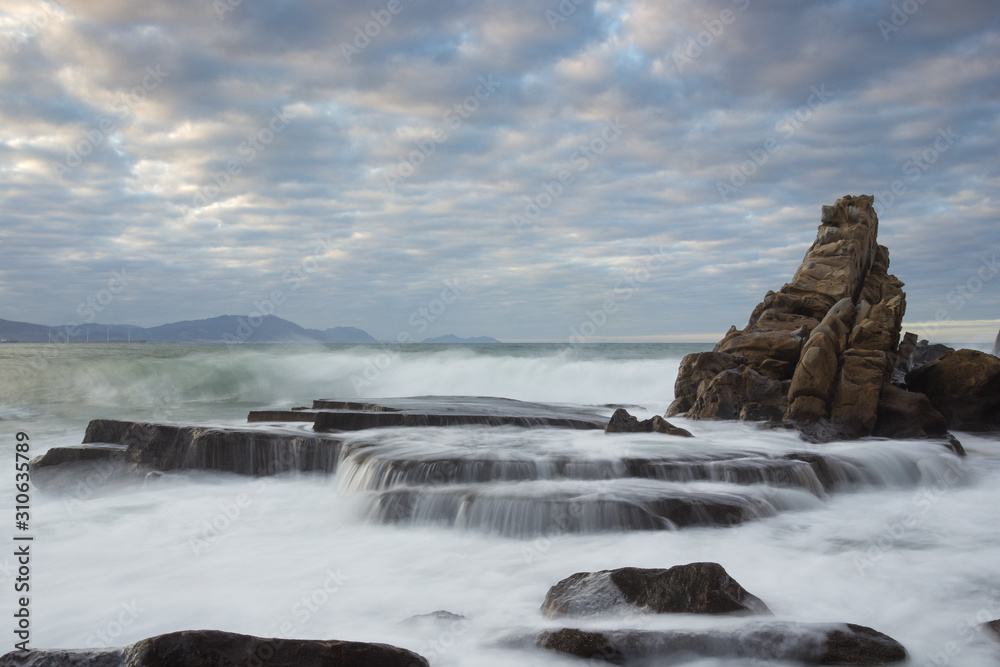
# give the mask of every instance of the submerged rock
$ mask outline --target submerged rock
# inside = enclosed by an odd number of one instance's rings
[[[559,582],[549,590],[541,609],[545,616],[551,618],[616,613],[691,613],[714,614],[769,614],[770,610],[761,600],[748,592],[717,563],[705,562],[677,566],[667,569],[624,568],[588,573],[578,573]]]
[[[852,624],[753,623],[734,628],[716,629],[644,631],[638,630],[585,630],[570,628],[542,631],[532,635],[513,635],[500,640],[500,646],[523,648],[533,646],[597,662],[648,665],[650,660],[672,660],[661,664],[672,664],[683,659],[702,658],[742,659],[755,664],[759,661],[796,662],[819,665],[887,665],[905,661],[908,657],[905,649],[898,641],[869,627]]]
[[[605,433],[625,433],[654,432],[683,437],[694,437],[689,431],[673,425],[658,415],[646,420],[640,421],[623,408],[619,408],[613,414],[605,429]]]
[[[12,652],[0,658],[0,667],[78,667],[213,667],[225,665],[258,665],[262,667],[366,667],[372,665],[388,667],[428,667],[428,662],[423,657],[407,650],[384,644],[329,640],[269,639],[227,632],[202,630],[174,632],[145,639],[122,649],[106,649],[91,651],[55,651],[35,650]]]

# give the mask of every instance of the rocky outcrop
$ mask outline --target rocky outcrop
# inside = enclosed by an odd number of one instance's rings
[[[550,618],[620,613],[690,613],[713,614],[769,614],[770,610],[761,600],[748,592],[717,563],[706,562],[688,564],[665,569],[643,569],[630,567],[589,573],[578,573],[559,582],[549,590],[542,606],[542,612]]]
[[[0,658],[0,667],[65,667],[69,666],[116,667],[216,667],[220,665],[259,665],[263,667],[361,667],[371,665],[390,667],[428,667],[428,662],[416,653],[389,645],[347,641],[323,640],[270,639],[219,631],[182,631],[148,638],[121,649],[105,649],[93,651],[35,650],[11,652]]]
[[[995,356],[1000,357],[1000,333],[999,331],[991,353]]]
[[[880,399],[898,367],[897,380],[906,370],[915,340],[904,340],[905,363],[897,358],[901,324],[906,305],[902,282],[889,273],[889,249],[877,244],[878,222],[871,195],[847,196],[823,208],[817,236],[791,281],[776,292],[768,292],[741,331],[733,327],[711,352],[689,355],[682,362],[668,416],[686,411],[690,419],[772,420],[804,425],[803,430],[821,439],[872,436],[878,423]]]
[[[654,432],[683,437],[693,437],[691,433],[686,430],[673,425],[660,416],[656,415],[651,418],[641,421],[636,417],[627,412],[624,408],[620,408],[615,411],[605,429],[605,433],[625,433]]]
[[[970,431],[987,431],[1000,429],[1000,358],[977,350],[962,349],[946,353],[937,360],[914,369],[907,376],[907,384],[910,389],[925,394],[936,409],[946,417],[951,428]]]
[[[593,661],[617,664],[674,664],[684,659],[703,658],[740,659],[748,664],[768,661],[793,662],[818,665],[887,665],[905,661],[908,657],[905,649],[898,641],[869,627],[852,624],[775,623],[755,623],[721,629],[663,630],[653,631],[631,630],[585,630],[570,628],[542,631],[532,635],[515,635],[502,640],[502,645],[520,648],[533,646]]]

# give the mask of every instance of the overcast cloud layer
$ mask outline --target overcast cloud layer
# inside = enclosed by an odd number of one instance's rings
[[[307,327],[358,326],[385,340],[406,332],[418,339],[448,332],[513,340],[566,340],[590,318],[598,339],[718,339],[732,323],[741,326],[764,293],[788,281],[814,237],[821,207],[846,194],[877,193],[881,242],[891,249],[892,271],[908,285],[907,324],[939,339],[986,341],[1000,328],[1000,230],[1000,7],[995,0],[814,1],[742,0],[504,0],[374,0],[365,2],[197,0],[139,4],[122,0],[6,1],[0,12],[0,318],[57,324],[95,320],[152,326],[171,321],[268,310]]]

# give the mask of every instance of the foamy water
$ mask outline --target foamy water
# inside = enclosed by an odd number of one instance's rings
[[[697,437],[681,441],[654,434],[607,436],[599,432],[478,428],[389,430],[375,436],[384,455],[418,457],[458,451],[485,458],[509,451],[530,462],[566,455],[583,462],[686,451],[704,454],[736,450],[772,457],[793,451],[823,451],[868,472],[872,481],[831,495],[750,485],[743,489],[784,503],[775,515],[729,528],[594,533],[549,529],[521,536],[483,526],[453,527],[418,521],[386,525],[371,518],[378,487],[375,472],[345,462],[336,476],[295,475],[258,479],[200,473],[164,475],[122,487],[107,487],[99,478],[57,491],[33,493],[32,644],[38,648],[119,645],[178,629],[205,628],[264,635],[390,642],[422,653],[436,665],[575,665],[581,661],[547,653],[500,650],[485,644],[500,629],[557,627],[538,611],[548,587],[572,573],[627,566],[662,567],[697,561],[717,561],[782,620],[860,623],[901,640],[917,664],[990,665],[1000,659],[997,649],[969,628],[1000,616],[1000,443],[994,439],[959,433],[970,455],[963,463],[929,443],[877,441],[810,447],[790,434],[730,423],[677,421]],[[12,461],[13,432],[28,430],[35,455],[52,446],[78,443],[92,416],[241,424],[250,408],[307,404],[312,398],[463,394],[587,405],[622,403],[643,406],[640,415],[661,413],[670,401],[679,358],[692,349],[667,346],[573,350],[550,347],[450,348],[383,355],[380,348],[252,348],[229,350],[207,346],[138,346],[102,355],[100,348],[64,347],[59,358],[31,362],[29,345],[4,351],[0,420],[5,458]],[[570,627],[715,627],[740,621],[670,616],[572,620]],[[469,621],[403,624],[407,617],[442,609],[465,616]],[[5,610],[11,610],[11,556],[0,561]],[[3,507],[12,507],[12,472],[2,486]],[[565,481],[518,482],[544,490]],[[736,665],[739,661],[706,660],[698,665]]]

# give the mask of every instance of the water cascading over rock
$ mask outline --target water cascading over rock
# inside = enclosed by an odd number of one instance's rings
[[[792,280],[776,292],[770,291],[754,310],[746,327],[738,331],[734,325],[711,352],[688,355],[681,364],[668,417],[684,413],[692,419],[724,418],[757,421],[770,420],[796,423],[820,439],[868,436],[876,430],[880,396],[892,377],[906,302],[902,282],[889,273],[889,250],[877,243],[878,223],[873,196],[844,196],[832,206],[823,206],[819,231]]]

